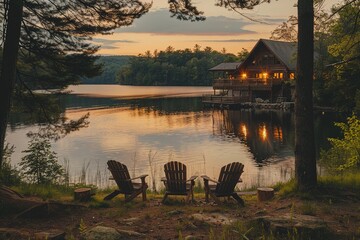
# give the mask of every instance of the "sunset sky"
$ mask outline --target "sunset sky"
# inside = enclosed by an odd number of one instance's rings
[[[256,7],[252,10],[241,10],[241,12],[252,18],[265,23],[254,22],[247,19],[235,12],[214,6],[215,0],[196,0],[194,2],[198,9],[204,12],[207,19],[203,22],[197,22],[181,21],[170,17],[167,0],[154,0],[152,8],[150,12],[140,18],[135,20],[131,26],[117,29],[113,35],[97,36],[93,37],[93,42],[102,46],[98,54],[105,55],[137,55],[146,51],[165,50],[166,47],[171,46],[177,49],[193,48],[196,43],[203,48],[207,46],[219,51],[224,48],[230,53],[236,53],[240,52],[242,48],[251,49],[259,38],[270,38],[271,33],[278,25],[287,20],[290,15],[296,15],[295,0],[285,0],[271,1],[271,4],[264,3]],[[342,1],[331,0],[327,0],[324,5],[325,9],[329,9],[333,4]]]

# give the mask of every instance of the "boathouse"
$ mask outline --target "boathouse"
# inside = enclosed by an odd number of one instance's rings
[[[246,59],[241,63],[223,63],[208,70],[211,71],[224,71],[223,77],[218,77],[213,80],[214,95],[204,97],[204,102],[215,102],[227,103],[264,102],[268,103],[281,102],[287,102],[292,101],[291,86],[289,82],[295,78],[296,62],[296,53],[297,47],[296,43],[277,41],[264,39],[260,39],[251,51]]]

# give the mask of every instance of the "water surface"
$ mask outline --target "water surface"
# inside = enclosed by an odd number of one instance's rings
[[[58,153],[59,160],[68,159],[70,163],[72,182],[80,181],[82,169],[86,169],[87,183],[95,183],[101,186],[107,186],[109,174],[105,162],[110,159],[117,160],[127,165],[132,175],[149,174],[150,180],[154,179],[158,188],[160,185],[159,179],[163,176],[163,164],[170,160],[181,161],[187,165],[189,174],[201,175],[205,174],[216,179],[222,166],[235,161],[242,162],[245,166],[245,171],[242,176],[243,182],[239,187],[266,186],[281,181],[286,181],[293,175],[294,165],[294,115],[290,112],[263,110],[216,110],[203,108],[200,97],[204,93],[211,91],[211,88],[181,87],[153,87],[147,92],[148,87],[82,85],[72,89],[77,91],[63,99],[64,114],[72,120],[90,112],[90,126],[71,134],[53,144],[53,150]],[[18,163],[23,155],[22,151],[27,148],[26,133],[31,130],[36,131],[38,127],[34,125],[25,125],[20,117],[11,118],[11,127],[8,128],[7,141],[17,147],[13,157],[13,163]],[[317,150],[327,146],[326,138],[336,136],[339,132],[332,125],[332,121],[341,119],[341,116],[327,113],[316,113],[315,117]]]

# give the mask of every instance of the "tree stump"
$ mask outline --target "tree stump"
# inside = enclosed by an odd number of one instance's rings
[[[272,188],[257,188],[257,193],[258,201],[266,201],[272,199],[274,196],[274,189]]]
[[[91,192],[91,188],[79,188],[74,190],[74,200],[76,201],[80,201],[84,202],[85,201],[89,201],[92,195]]]

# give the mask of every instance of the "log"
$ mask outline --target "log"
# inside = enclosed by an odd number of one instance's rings
[[[92,195],[91,192],[91,188],[79,188],[74,190],[74,200],[76,201],[80,201],[84,202],[85,201],[89,201]]]
[[[266,201],[271,200],[274,196],[274,189],[272,188],[257,188],[257,193],[258,201]]]

